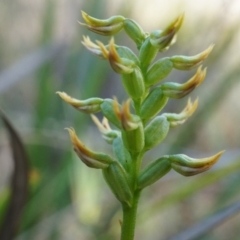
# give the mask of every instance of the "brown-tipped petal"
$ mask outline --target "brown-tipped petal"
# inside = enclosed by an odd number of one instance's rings
[[[214,44],[211,44],[207,49],[200,53],[194,56],[184,56],[178,55],[180,56],[174,56],[169,59],[173,62],[173,67],[179,70],[190,70],[199,65],[206,59],[211,52],[214,46]]]
[[[72,128],[66,128],[66,130],[68,130],[74,149],[74,150],[79,157],[82,161],[84,163],[89,167],[94,168],[99,168],[101,169],[106,168],[108,167],[110,163],[114,162],[109,156],[102,153],[100,153],[94,152],[89,149],[80,141],[76,135],[75,130]]]
[[[82,16],[86,23],[86,24],[79,22],[82,25],[86,27],[93,32],[105,36],[110,36],[115,34],[122,30],[123,26],[123,23],[125,18],[121,16],[114,16],[107,19],[102,19],[104,20],[94,18],[90,16],[84,12],[82,12]]]
[[[203,81],[206,75],[206,67],[203,71],[202,68],[201,66],[200,66],[197,71],[195,75],[190,79],[186,82],[182,84],[172,82],[168,82],[161,85],[161,89],[166,90],[184,91],[189,91],[187,90],[193,89],[197,86],[199,86]]]
[[[179,125],[184,123],[195,111],[198,105],[198,99],[195,100],[194,103],[192,103],[190,98],[189,97],[187,105],[183,110],[183,111],[178,114],[171,113],[167,113],[163,114],[167,119],[170,123],[171,128],[172,127],[175,127]]]
[[[139,128],[139,123],[140,119],[139,118],[137,122],[136,119],[134,119],[130,112],[130,104],[131,100],[129,98],[123,105],[123,107],[121,113],[121,121],[123,129],[128,131],[129,130],[133,130],[137,128],[138,126]]]
[[[109,143],[111,144],[116,137],[118,137],[119,133],[120,132],[111,129],[109,125],[108,120],[104,117],[102,121],[102,124],[95,115],[91,114],[91,117],[94,123],[95,123],[99,130],[102,134],[103,139],[104,139]]]
[[[151,41],[150,39],[152,45],[156,47],[161,51],[163,51],[169,48],[169,46],[173,44],[175,42],[176,38],[176,34],[180,27],[181,27],[184,17],[184,15],[181,15],[176,19],[166,28],[163,31],[159,30],[152,32],[150,36]]]
[[[114,24],[123,23],[123,22],[125,19],[124,17],[119,15],[110,17],[111,18],[105,19],[99,19],[92,17],[83,11],[82,12],[82,16],[85,22],[89,25],[98,27],[109,26],[113,26]]]
[[[89,51],[95,55],[99,56],[99,57],[107,59],[105,58],[107,58],[102,50],[99,46],[92,42],[88,36],[83,36],[83,40],[82,43]]]
[[[117,118],[119,119],[120,122],[121,120],[121,113],[120,106],[116,97],[114,95],[113,100],[113,109]]]
[[[64,92],[57,92],[58,95],[66,102],[71,105],[78,110],[85,113],[89,114],[98,112],[101,110],[100,107],[100,106],[103,101],[103,99],[99,98],[92,98],[84,100],[79,100],[71,97],[67,94]]]
[[[183,154],[171,155],[170,155],[168,159],[173,163],[180,166],[192,168],[199,168],[206,167],[208,168],[215,164],[219,159],[221,156],[225,151],[222,151],[210,157],[204,158],[199,159],[191,158]]]
[[[102,42],[98,41],[95,42],[98,44],[98,45],[105,59],[109,59],[109,52],[106,47]]]
[[[191,168],[183,166],[178,165],[173,163],[171,163],[171,165],[172,169],[173,169],[180,174],[187,177],[189,176],[193,176],[208,170],[210,167],[195,168]]]

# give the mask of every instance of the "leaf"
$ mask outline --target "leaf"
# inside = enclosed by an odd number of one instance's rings
[[[240,213],[240,202],[236,202],[238,203],[233,204],[230,206],[207,218],[193,226],[171,238],[167,239],[170,240],[191,240],[198,239],[204,235],[215,227],[216,227],[224,221],[225,221],[237,214]]]
[[[28,160],[26,152],[23,144],[19,136],[10,122],[2,111],[0,109],[0,116],[8,132],[10,140],[12,153],[14,164],[14,169],[11,180],[11,193],[7,209],[6,210],[2,225],[0,231],[0,240],[9,240],[13,239],[18,229],[22,214],[24,205],[25,205],[27,199],[28,187]]]

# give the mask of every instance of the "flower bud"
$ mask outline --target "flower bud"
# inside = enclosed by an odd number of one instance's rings
[[[152,45],[150,41],[150,37],[147,37],[141,46],[139,53],[139,57],[142,69],[147,69],[147,68],[150,64],[155,58],[158,52],[158,49],[154,46]]]
[[[86,23],[87,24],[81,23],[80,24],[86,27],[93,32],[97,33],[98,34],[106,36],[110,36],[115,34],[122,30],[123,26],[123,22],[125,18],[122,16],[114,16],[103,20],[94,18],[82,11],[82,16]]]
[[[163,116],[166,117],[166,118],[170,124],[171,127],[175,127],[179,125],[184,123],[195,111],[198,105],[198,99],[195,100],[194,103],[192,103],[190,97],[187,104],[187,105],[183,110],[182,112],[178,114],[172,113],[164,113]]]
[[[207,158],[197,159],[191,158],[183,154],[180,154],[167,156],[169,160],[171,163],[172,168],[179,173],[185,176],[191,176],[205,171],[212,167],[219,159],[224,152],[223,150],[215,155]]]
[[[144,80],[143,76],[139,67],[135,67],[132,73],[122,75],[122,82],[125,89],[128,94],[134,101],[138,101],[145,93],[145,87]]]
[[[159,60],[152,65],[147,72],[147,74],[145,82],[146,86],[150,87],[151,86],[158,83],[165,78],[166,78],[171,71],[173,67],[173,65],[169,58],[164,58]]]
[[[150,41],[153,46],[157,47],[158,50],[161,51],[167,50],[171,44],[172,45],[174,43],[176,38],[176,34],[179,29],[180,28],[183,21],[184,16],[182,15],[181,15],[165,29],[163,30],[157,30],[151,33],[150,36]]]
[[[100,122],[96,116],[92,115],[91,114],[92,119],[98,128],[99,130],[102,134],[103,139],[105,139],[107,143],[112,144],[112,142],[113,142],[115,138],[117,138],[120,133],[118,131],[114,130],[111,129],[109,125],[108,120],[104,117],[101,124],[101,122]]]
[[[113,193],[119,201],[123,203],[127,203],[130,207],[131,206],[132,196],[132,192],[129,185],[127,177],[127,174],[123,167],[117,162],[113,162],[115,163],[110,164],[108,168],[104,169],[103,170],[103,175],[106,181]]]
[[[169,130],[170,124],[165,116],[158,116],[152,120],[147,126],[144,130],[145,142],[144,150],[148,150],[156,146],[161,142],[164,140],[167,135]]]
[[[122,128],[120,119],[119,118],[116,114],[116,109],[119,109],[120,107],[120,105],[115,101],[111,99],[104,99],[103,103],[100,106],[102,112],[105,117],[113,124],[118,128],[120,129]]]
[[[78,138],[76,135],[75,130],[71,128],[67,128],[68,132],[69,132],[70,136],[74,149],[74,150],[82,161],[84,163],[89,167],[92,168],[98,168],[103,169],[108,167],[109,165],[110,164],[114,162],[114,161],[111,157],[107,155],[102,153],[94,152],[89,149],[85,146],[83,144]]]
[[[203,71],[201,68],[201,66],[200,66],[197,71],[195,75],[189,80],[186,83],[182,84],[171,82],[163,83],[161,86],[161,88],[164,94],[165,95],[170,98],[181,98],[185,96],[192,91],[198,86],[202,83],[205,78],[206,74],[206,67]]]
[[[144,135],[142,123],[140,118],[136,115],[131,114],[130,111],[130,99],[128,99],[128,101],[124,103],[123,104],[122,108],[120,108],[116,99],[114,99],[114,108],[115,114],[121,123],[122,134],[122,138],[124,145],[128,151],[136,153],[136,152],[140,152],[143,149],[144,145]]]
[[[139,122],[139,124],[137,128],[133,130],[125,131],[127,130],[122,130],[122,138],[124,145],[128,151],[135,154],[141,152],[144,147],[144,133],[143,126],[141,122]]]
[[[121,136],[119,136],[113,140],[112,146],[113,152],[117,159],[128,173],[131,172],[132,161],[131,156],[129,152],[125,147],[122,140]]]
[[[138,188],[141,189],[145,188],[145,187],[154,183],[161,178],[171,170],[171,165],[169,161],[166,158],[162,157],[149,164],[140,174],[138,180]]]
[[[173,62],[173,67],[179,70],[190,70],[199,65],[206,59],[212,50],[214,46],[212,43],[207,49],[200,53],[194,56],[174,56],[169,59]]]
[[[115,47],[113,38],[112,38],[109,44],[109,60],[110,64],[114,71],[120,74],[129,74],[133,72],[134,70],[135,64],[132,60],[125,58],[120,58]]]
[[[156,88],[152,90],[142,104],[140,110],[140,115],[141,119],[145,122],[150,119],[152,118],[159,113],[166,104],[168,100],[168,96],[167,98],[163,93],[162,89],[160,87],[156,87]]]
[[[103,100],[104,99],[98,98],[92,98],[85,100],[78,100],[76,99],[71,97],[64,92],[57,92],[57,93],[63,100],[71,105],[78,110],[85,113],[90,114],[98,112],[101,110],[100,105],[102,104]]]
[[[125,31],[132,40],[137,44],[138,48],[140,47],[146,36],[145,32],[143,30],[140,25],[133,20],[131,19],[125,19],[124,22],[124,29]]]

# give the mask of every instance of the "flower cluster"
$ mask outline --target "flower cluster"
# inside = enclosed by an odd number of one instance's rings
[[[183,21],[183,16],[179,17],[163,30],[157,30],[150,33],[145,32],[134,20],[117,16],[102,20],[94,18],[82,12],[85,23],[79,23],[91,31],[104,36],[112,36],[123,30],[135,42],[139,52],[138,56],[127,47],[116,45],[112,37],[107,45],[99,41],[93,42],[88,36],[84,36],[82,43],[91,53],[107,61],[115,72],[120,75],[123,86],[129,96],[128,100],[121,104],[115,98],[111,99],[92,98],[85,100],[78,100],[62,92],[58,92],[60,97],[79,111],[90,114],[106,142],[112,146],[114,157],[109,156],[108,154],[92,151],[79,140],[73,128],[68,128],[74,149],[79,157],[88,167],[102,169],[104,177],[116,198],[122,203],[131,207],[134,194],[149,185],[157,181],[172,169],[185,176],[191,176],[207,170],[219,159],[223,152],[220,152],[213,156],[201,159],[194,159],[182,154],[172,155],[165,155],[150,163],[145,169],[141,168],[142,157],[145,153],[159,144],[164,140],[171,128],[183,124],[196,110],[198,103],[198,99],[193,102],[189,99],[186,107],[179,113],[167,113],[159,114],[170,98],[180,99],[190,93],[204,81],[207,71],[200,66],[212,50],[213,44],[202,52],[193,56],[185,56],[179,55],[163,58],[154,62],[155,58],[159,52],[165,51],[175,42],[177,33]],[[186,71],[198,67],[194,76],[182,84],[171,82],[160,83],[174,69]],[[104,117],[101,123],[93,113],[102,112]]]

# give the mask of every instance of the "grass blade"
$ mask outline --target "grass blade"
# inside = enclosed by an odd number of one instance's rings
[[[13,239],[18,229],[24,206],[25,206],[28,189],[28,160],[26,152],[23,144],[19,136],[10,122],[1,110],[0,112],[0,116],[9,134],[11,146],[12,153],[14,162],[14,170],[11,181],[11,194],[8,207],[6,210],[2,225],[0,231],[0,239],[5,240],[9,240]]]
[[[204,235],[215,227],[237,214],[240,213],[240,202],[238,202],[218,212],[199,223],[198,223],[194,226],[193,226],[179,234],[167,240],[191,240],[198,239]]]

